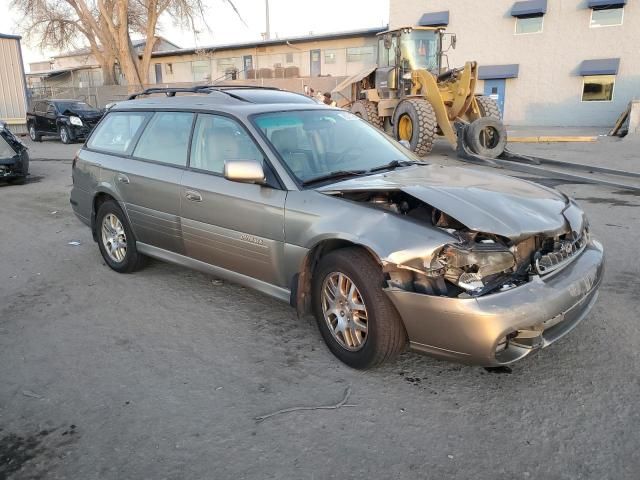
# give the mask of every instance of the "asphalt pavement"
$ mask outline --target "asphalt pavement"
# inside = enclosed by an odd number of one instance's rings
[[[326,348],[314,323],[297,319],[291,307],[261,294],[193,271],[156,261],[133,275],[119,275],[106,267],[88,229],[75,218],[69,204],[71,158],[80,145],[64,146],[51,140],[30,147],[34,159],[29,183],[22,186],[0,186],[0,364],[0,479],[348,479],[637,479],[640,468],[640,328],[639,195],[597,186],[561,184],[556,187],[576,198],[589,215],[593,233],[606,247],[607,269],[599,298],[591,314],[569,336],[501,373],[440,361],[409,352],[379,369],[360,373],[341,364]],[[623,142],[612,142],[604,151],[599,144],[554,145],[556,158],[594,161],[604,153],[631,168],[639,155]],[[292,407],[336,405],[350,392],[344,408],[286,412],[259,422],[255,418]],[[441,144],[430,161],[455,164],[452,154]],[[547,154],[547,145],[514,146]]]

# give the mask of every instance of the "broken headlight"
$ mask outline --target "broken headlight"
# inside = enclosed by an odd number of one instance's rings
[[[445,279],[467,291],[475,291],[484,288],[490,278],[500,273],[512,271],[516,264],[514,255],[506,248],[496,243],[476,243],[472,245],[464,245],[454,244],[446,245],[431,265],[431,271],[438,270],[444,274]]]

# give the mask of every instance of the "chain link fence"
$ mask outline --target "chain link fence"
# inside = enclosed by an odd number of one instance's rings
[[[133,87],[125,85],[78,87],[74,86],[66,87],[62,86],[50,87],[36,87],[29,89],[29,108],[34,101],[48,99],[73,99],[82,101],[96,108],[102,108],[111,103],[126,100],[130,94],[147,88],[166,87],[189,87],[208,84],[210,82],[175,82],[171,83],[151,84]],[[257,79],[231,80],[217,81],[215,85],[250,85],[272,87],[295,92],[303,93],[306,86],[317,92],[329,92],[346,77],[308,77],[310,78],[270,79],[263,78]]]

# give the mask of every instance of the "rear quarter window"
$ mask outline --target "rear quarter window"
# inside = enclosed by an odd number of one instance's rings
[[[188,147],[194,114],[183,112],[157,112],[146,127],[134,151],[134,157],[178,166],[186,167]]]
[[[87,144],[87,148],[112,153],[126,153],[132,148],[133,142],[147,119],[152,114],[145,112],[111,112],[100,123],[91,136]]]

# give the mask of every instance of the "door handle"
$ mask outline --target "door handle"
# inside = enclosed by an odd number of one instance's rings
[[[131,183],[130,182],[129,178],[126,175],[122,174],[118,174],[117,176],[117,180],[122,183],[127,184]]]
[[[196,191],[192,190],[185,190],[185,196],[188,200],[196,202],[200,202],[202,201],[202,197],[200,193]]]

